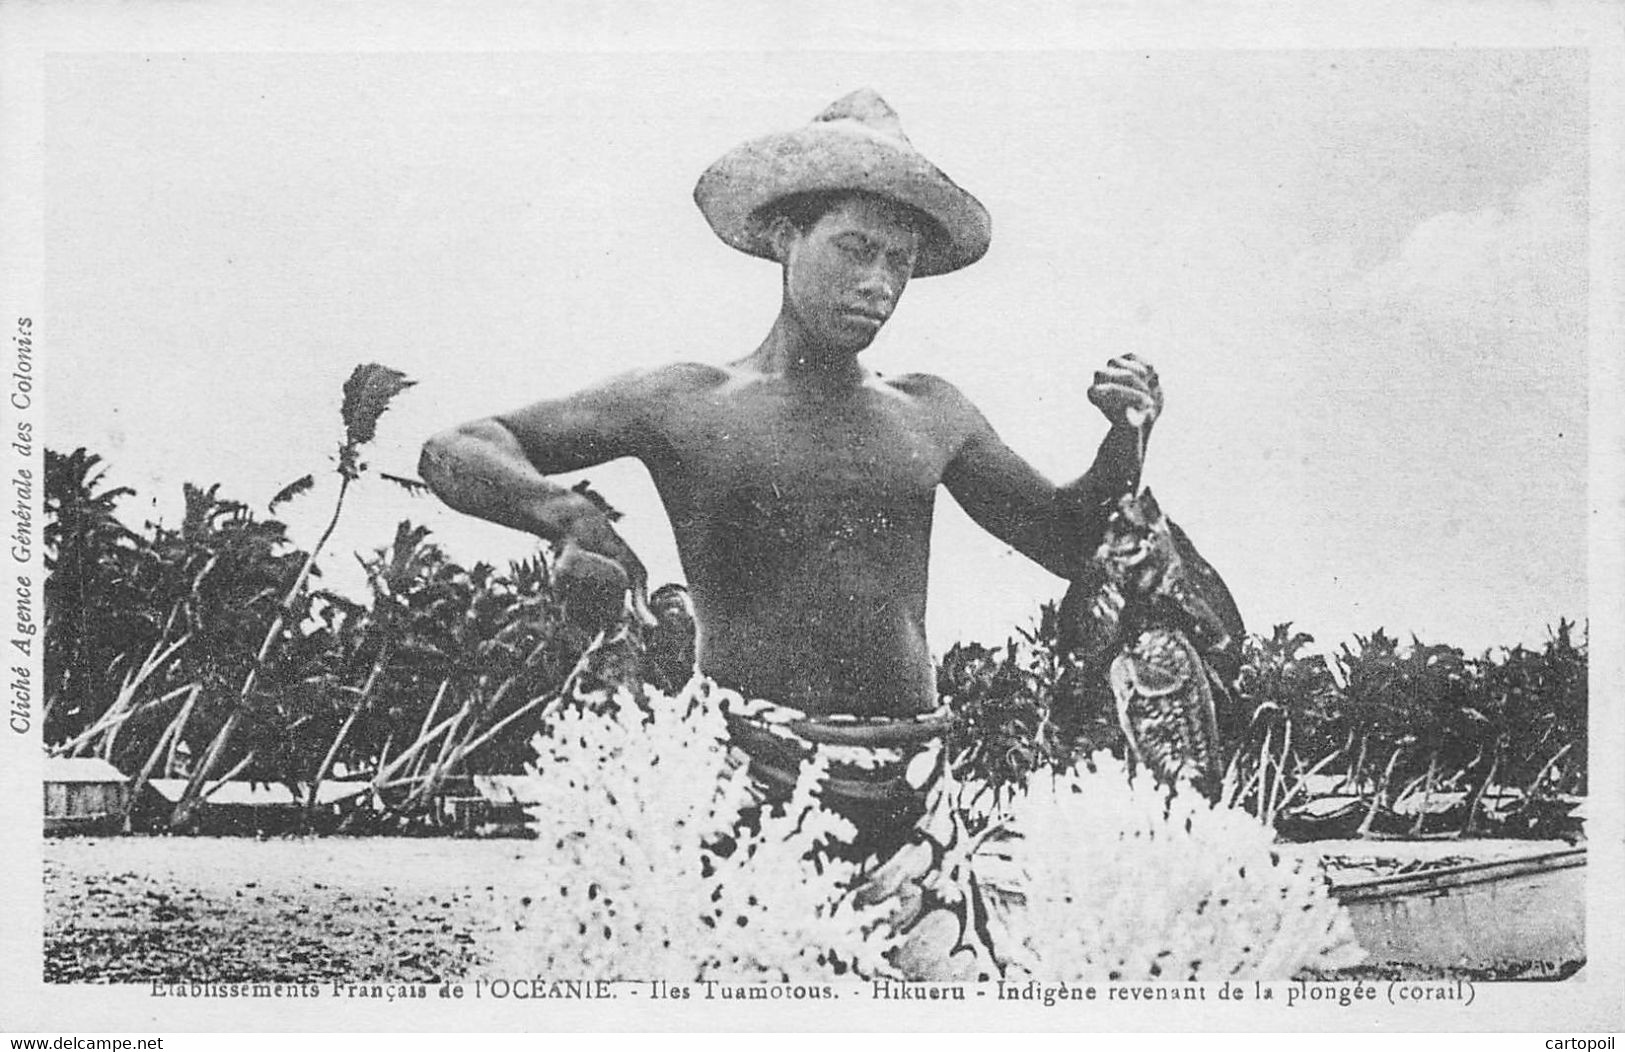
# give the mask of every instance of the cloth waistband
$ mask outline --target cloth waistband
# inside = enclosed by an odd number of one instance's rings
[[[912,717],[866,717],[842,714],[816,715],[763,699],[748,699],[703,677],[697,677],[688,687],[720,702],[732,744],[748,760],[752,774],[765,783],[787,792],[794,786],[802,762],[819,753],[830,763],[825,796],[877,803],[919,801],[936,776],[944,737],[955,718],[946,705]]]

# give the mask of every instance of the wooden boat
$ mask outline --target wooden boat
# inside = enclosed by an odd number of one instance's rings
[[[1584,846],[1540,850],[1536,852],[1344,880],[1332,869],[1333,893],[1346,906],[1369,965],[1396,964],[1449,968],[1492,968],[1505,964],[1548,963],[1554,965],[1585,960],[1585,888],[1586,850]],[[1451,850],[1471,850],[1473,842],[1455,842]],[[1379,849],[1386,855],[1401,845],[1390,842]]]

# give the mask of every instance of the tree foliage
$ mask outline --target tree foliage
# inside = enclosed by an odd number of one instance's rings
[[[1334,655],[1313,651],[1314,638],[1286,623],[1247,638],[1235,710],[1220,714],[1220,730],[1229,752],[1228,796],[1272,825],[1335,781],[1337,790],[1363,802],[1347,833],[1394,836],[1494,832],[1510,835],[1567,835],[1565,796],[1584,794],[1587,782],[1587,654],[1575,624],[1561,620],[1542,650],[1516,647],[1469,657],[1457,648],[1413,640],[1406,645],[1379,628],[1342,645]],[[1036,771],[1064,769],[1102,748],[1122,758],[1124,745],[1112,718],[1110,693],[1082,680],[1047,628],[1054,608],[1044,608],[1034,629],[998,648],[961,643],[949,650],[939,668],[939,689],[960,714],[953,744],[963,770],[998,787],[1020,786]]]

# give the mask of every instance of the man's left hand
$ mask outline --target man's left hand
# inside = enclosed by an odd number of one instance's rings
[[[1088,393],[1089,400],[1100,409],[1113,426],[1140,429],[1148,432],[1162,411],[1163,395],[1155,367],[1132,353],[1110,359],[1104,368],[1096,372]]]

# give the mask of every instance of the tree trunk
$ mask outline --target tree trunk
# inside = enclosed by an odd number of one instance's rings
[[[199,797],[204,781],[229,743],[244,712],[240,704],[231,713],[216,735],[189,777],[187,785],[173,811],[169,823],[171,828],[181,828],[190,822],[199,806]]]
[[[173,749],[172,741],[182,733],[193,706],[202,689],[200,684],[194,683],[190,688],[188,698],[183,704],[181,712],[167,725],[129,789],[123,821],[124,832],[129,833],[131,829],[133,812],[141,794],[147,785],[161,753]]]
[[[1411,837],[1418,837],[1422,834],[1428,806],[1430,802],[1438,754],[1436,750],[1430,754],[1428,769],[1424,777],[1422,803],[1410,831]]]
[[[320,787],[359,716],[367,705],[388,653],[387,644],[375,663],[355,703],[316,770],[310,786],[304,808],[305,822],[309,824],[315,808]]]
[[[1483,798],[1498,772],[1501,756],[1501,746],[1497,741],[1489,771],[1469,799],[1467,819],[1462,830],[1462,836],[1470,836],[1475,832],[1479,809]]]
[[[1396,747],[1387,765],[1381,780],[1374,791],[1367,813],[1356,834],[1361,837],[1368,837],[1377,809],[1383,804],[1393,771],[1405,749],[1402,745]]]
[[[1360,746],[1353,766],[1350,773],[1349,782],[1354,794],[1359,796],[1362,791],[1362,782],[1369,741],[1369,734],[1360,736]]]

